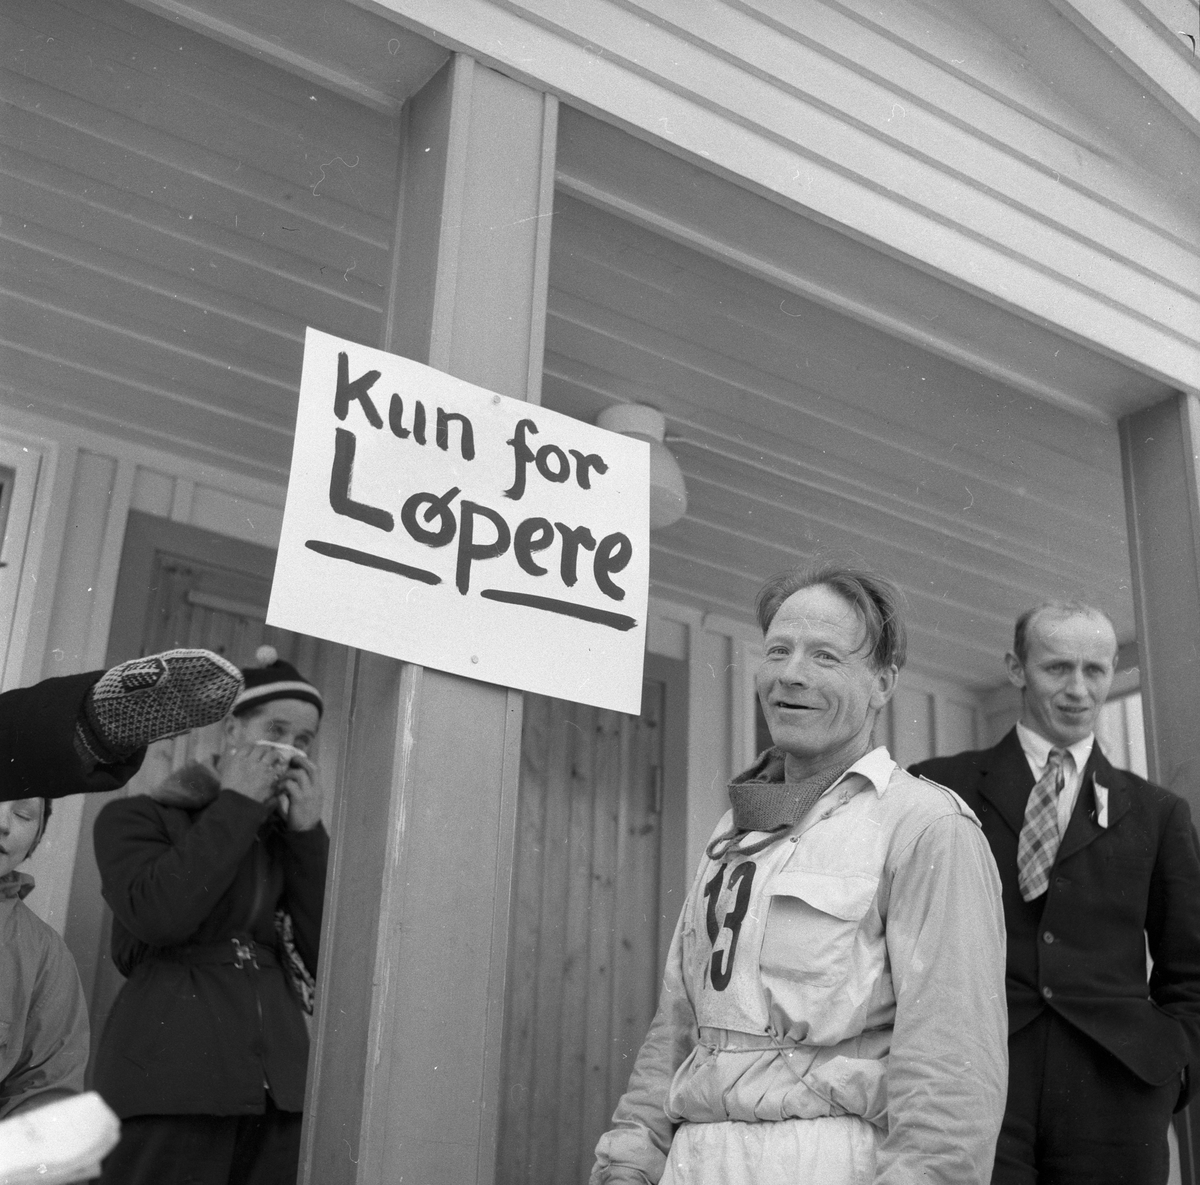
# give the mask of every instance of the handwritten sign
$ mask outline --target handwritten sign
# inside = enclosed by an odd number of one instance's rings
[[[275,625],[484,681],[630,713],[640,712],[648,585],[648,445],[492,392],[407,359],[307,329],[290,479],[267,620]]]

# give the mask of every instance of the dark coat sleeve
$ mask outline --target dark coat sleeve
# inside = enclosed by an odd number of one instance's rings
[[[1149,986],[1151,998],[1160,1008],[1180,1022],[1188,1037],[1192,1082],[1200,1075],[1200,847],[1186,800],[1176,799],[1167,815],[1151,877],[1146,916],[1146,933],[1153,966]]]
[[[57,798],[77,793],[110,791],[124,785],[140,767],[145,755],[144,747],[122,762],[97,766],[88,773],[74,747],[74,731],[86,694],[105,672],[97,671],[44,680],[32,687],[11,690],[0,695],[0,802],[29,797]]]
[[[322,919],[329,839],[323,825],[319,824],[310,830],[301,832],[287,831],[283,832],[282,859],[284,878],[284,893],[282,903],[292,917],[295,943],[307,968],[315,974]]]
[[[108,803],[97,817],[94,832],[96,856],[101,875],[103,894],[115,917],[139,940],[155,947],[185,944],[210,914],[214,904],[229,888],[268,813],[268,808],[234,791],[222,790],[215,801],[198,812],[192,825],[181,834],[171,834],[164,811],[150,798],[141,796]]]

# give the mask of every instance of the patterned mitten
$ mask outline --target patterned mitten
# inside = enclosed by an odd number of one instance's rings
[[[147,744],[222,720],[243,688],[243,677],[236,666],[210,651],[199,649],[178,649],[127,661],[107,671],[88,693],[76,727],[76,741],[97,763],[109,763],[123,759]]]

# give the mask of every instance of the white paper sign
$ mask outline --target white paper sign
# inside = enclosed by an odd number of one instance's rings
[[[271,624],[488,682],[630,713],[640,712],[648,585],[648,445],[544,409],[499,395],[404,358],[307,329],[290,479],[267,620]]]

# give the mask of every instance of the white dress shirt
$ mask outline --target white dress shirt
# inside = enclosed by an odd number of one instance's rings
[[[1076,803],[1083,778],[1083,773],[1095,742],[1095,734],[1091,733],[1069,747],[1057,746],[1020,722],[1016,725],[1018,738],[1036,783],[1044,773],[1052,748],[1063,748],[1068,756],[1063,761],[1064,784],[1057,801],[1057,816],[1060,838],[1064,835]],[[1095,788],[1097,800],[1097,821],[1101,827],[1107,827],[1107,790],[1098,784]]]

